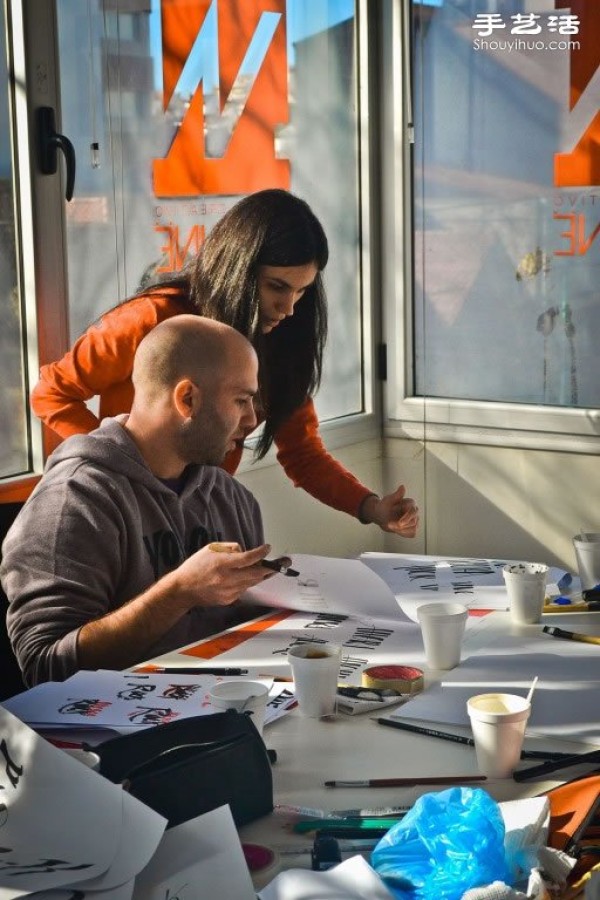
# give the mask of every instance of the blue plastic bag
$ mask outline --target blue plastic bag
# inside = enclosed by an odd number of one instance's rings
[[[371,864],[385,882],[389,890],[400,900],[459,900],[468,889],[498,881],[511,885],[511,876],[504,848],[504,824],[498,804],[483,789],[461,788],[456,787],[442,792],[423,795],[401,821],[392,827],[373,849]]]

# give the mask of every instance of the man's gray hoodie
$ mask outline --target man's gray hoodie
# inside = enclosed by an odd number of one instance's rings
[[[211,541],[236,541],[246,550],[264,543],[260,509],[252,494],[227,473],[215,466],[189,466],[184,489],[179,496],[152,474],[126,430],[114,419],[106,419],[94,433],[69,438],[50,456],[43,476],[10,530],[2,546],[1,581],[10,602],[6,626],[27,685],[66,678],[79,669],[77,653],[78,632],[81,626],[110,612],[140,594],[193,553]],[[186,614],[147,654],[147,659],[221,630],[248,616],[235,604],[231,607],[196,607]]]

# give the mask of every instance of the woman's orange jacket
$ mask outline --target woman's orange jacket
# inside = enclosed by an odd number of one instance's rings
[[[39,381],[31,395],[31,405],[34,412],[46,425],[63,438],[79,433],[87,433],[98,427],[100,419],[129,411],[133,400],[131,376],[135,351],[144,336],[157,324],[166,319],[189,311],[181,301],[176,290],[172,289],[161,293],[152,293],[129,300],[107,313],[78,339],[70,351],[59,361],[42,367]],[[372,493],[327,452],[319,434],[318,420],[312,399],[307,398],[278,429],[274,437],[278,460],[293,483],[327,505],[357,517],[363,500]],[[237,470],[242,454],[241,446],[228,454],[222,465],[231,475]],[[86,407],[86,400],[99,395],[99,418]]]

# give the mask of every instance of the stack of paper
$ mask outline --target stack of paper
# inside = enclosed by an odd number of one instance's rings
[[[4,900],[9,900],[43,891],[54,897],[54,889],[66,887],[99,892],[99,899],[130,897],[135,876],[146,866],[158,846],[167,824],[165,819],[98,774],[49,744],[7,711],[0,707],[0,749],[3,759],[0,781],[2,788],[2,857],[0,863],[0,894]]]
[[[167,821],[121,788],[54,747],[0,706],[0,767],[2,850],[0,862],[0,898],[7,900],[30,896],[40,900],[73,900],[77,897],[104,900],[161,900],[184,896],[180,892],[187,882],[186,898],[231,896],[239,900],[252,900],[256,897],[229,807],[224,806],[165,832]]]
[[[32,727],[42,731],[62,729],[70,732],[74,729],[109,729],[121,732],[134,728],[145,728],[188,717],[214,713],[218,711],[209,703],[208,692],[217,681],[230,680],[219,676],[205,675],[147,673],[141,674],[101,670],[96,672],[80,671],[64,682],[49,682],[41,684],[4,702],[4,707]],[[259,679],[272,690],[264,723],[272,722],[295,703],[292,691],[280,684],[273,685],[272,679]]]
[[[430,602],[451,600],[465,605],[471,612],[508,609],[508,602],[502,568],[512,560],[446,557],[369,552],[361,554],[360,561],[383,580],[409,618],[416,622],[416,611],[419,605]],[[566,574],[564,570],[553,568],[549,570],[547,588],[550,595],[559,593],[557,583]]]

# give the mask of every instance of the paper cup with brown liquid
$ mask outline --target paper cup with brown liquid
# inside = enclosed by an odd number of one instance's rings
[[[336,712],[336,699],[338,679],[341,657],[341,647],[326,643],[302,643],[290,648],[288,652],[288,661],[291,665],[295,688],[295,693],[301,714],[309,717],[316,718],[332,715]]]

